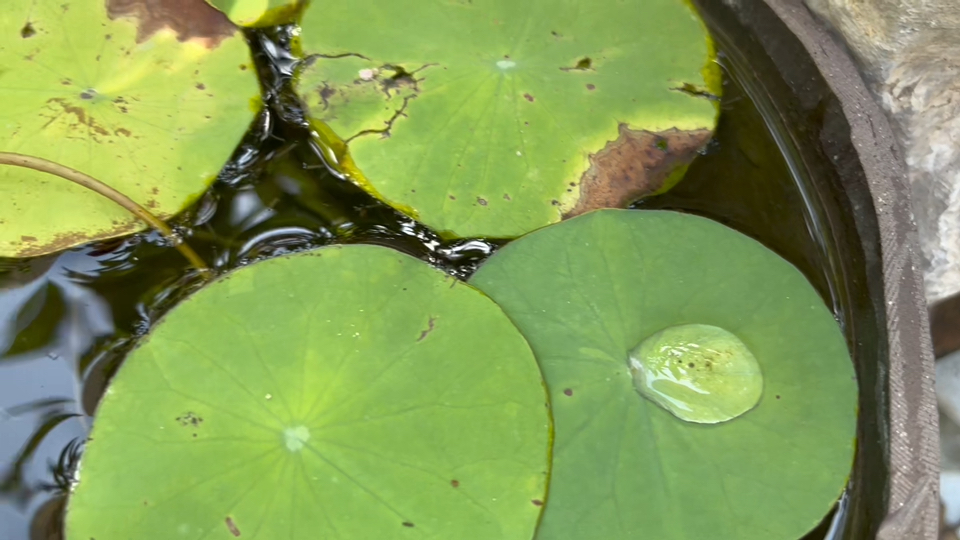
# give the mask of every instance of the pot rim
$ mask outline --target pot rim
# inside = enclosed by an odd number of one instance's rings
[[[939,537],[939,429],[934,387],[934,361],[922,280],[918,233],[910,207],[905,164],[887,117],[867,87],[854,61],[841,41],[809,11],[802,0],[723,0],[734,11],[767,9],[781,21],[798,40],[826,85],[838,100],[850,131],[850,138],[871,199],[879,234],[879,245],[864,245],[865,249],[879,252],[878,270],[883,286],[883,307],[877,310],[884,316],[888,364],[882,376],[886,401],[887,428],[884,447],[889,467],[886,498],[886,513],[877,533],[878,540],[910,539],[935,540]],[[770,54],[779,71],[786,65]],[[764,33],[764,27],[750,27],[755,34]],[[778,42],[778,36],[770,36],[771,41]]]

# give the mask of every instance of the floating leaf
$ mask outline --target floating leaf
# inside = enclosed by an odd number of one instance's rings
[[[242,26],[266,26],[291,22],[302,3],[301,0],[205,0],[211,5],[224,13],[233,22]]]
[[[0,95],[6,111],[0,130],[0,150],[44,157],[88,174],[112,186],[164,219],[178,212],[207,188],[236,146],[253,117],[252,102],[259,90],[244,38],[224,16],[200,1],[188,9],[162,10],[155,3],[120,0],[63,0],[57,1],[7,0],[0,14]],[[108,199],[54,176],[21,168],[0,167],[0,256],[23,257],[52,252],[92,240],[114,237],[144,228],[141,222]]]
[[[719,224],[700,217],[661,211],[600,210],[536,232],[504,247],[483,265],[470,281],[500,304],[529,340],[549,386],[556,431],[549,499],[537,540],[634,539],[795,540],[818,523],[840,495],[851,468],[856,422],[857,387],[842,332],[814,289],[797,269],[757,242]],[[673,326],[710,325],[733,334],[752,353],[762,373],[762,393],[755,407],[721,424],[700,424],[685,421],[636,391],[629,356],[638,344]],[[705,343],[702,328],[694,336],[667,336],[667,342]]]
[[[68,506],[67,538],[104,540],[193,538],[312,539],[323,538],[431,538],[530,540],[545,496],[550,422],[542,379],[528,345],[501,310],[480,292],[408,256],[377,246],[335,247],[257,263],[210,284],[170,312],[123,364],[100,404],[81,467],[81,480]]]
[[[411,209],[429,226],[461,236],[511,237],[597,207],[617,206],[662,187],[670,176],[689,162],[709,137],[717,112],[703,86],[715,83],[709,41],[703,24],[682,0],[594,1],[588,7],[578,2],[491,0],[361,0],[357,2],[318,3],[304,14],[302,44],[310,61],[297,84],[314,117],[327,123],[348,145],[350,155],[343,167],[362,184],[400,208]]]

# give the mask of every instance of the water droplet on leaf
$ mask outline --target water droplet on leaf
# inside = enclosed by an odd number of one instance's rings
[[[666,328],[646,338],[629,353],[629,364],[635,387],[640,394],[684,421],[709,424],[722,422],[738,417],[751,409],[759,402],[763,388],[763,379],[760,367],[752,353],[737,336],[719,327],[700,324],[688,324]]]

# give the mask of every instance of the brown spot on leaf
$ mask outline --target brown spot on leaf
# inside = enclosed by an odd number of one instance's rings
[[[567,388],[563,390],[564,395],[568,396],[568,397],[573,395],[573,391],[571,388]]]
[[[710,92],[704,87],[694,85],[690,83],[685,83],[679,87],[673,88],[672,90],[681,92],[694,97],[699,97],[714,101],[719,101],[720,97]]]
[[[386,65],[378,69],[385,74],[389,71],[393,71],[392,75],[379,78],[381,87],[387,98],[390,98],[399,95],[403,89],[410,89],[415,92],[419,92],[418,83],[422,81],[422,78],[416,78],[417,73],[435,64],[426,64],[412,71],[407,71],[404,67],[397,65]]]
[[[21,236],[21,241],[24,242],[36,242],[37,238],[32,236],[28,236],[24,235],[25,236]]]
[[[610,142],[599,152],[590,156],[590,167],[582,176],[580,184],[580,198],[576,205],[564,218],[570,218],[598,208],[622,208],[639,198],[657,191],[673,171],[690,163],[696,156],[698,151],[709,142],[712,134],[710,130],[681,131],[675,128],[658,133],[631,130],[624,124],[620,124],[618,140]]]
[[[591,58],[587,57],[583,57],[576,62],[574,66],[570,67],[561,67],[560,69],[563,71],[585,71],[592,70],[592,62]]]
[[[455,488],[459,487],[460,483],[458,480],[454,479],[452,480],[451,481],[451,486]]]
[[[434,330],[435,326],[435,318],[431,316],[428,320],[428,328],[422,331],[417,341],[418,343],[424,339]]]
[[[336,95],[336,90],[325,83],[319,90],[319,95],[323,103],[324,110],[329,109],[329,99]]]
[[[531,501],[534,506],[538,506],[538,507],[543,505],[543,501],[538,499],[535,499]]]
[[[488,201],[486,199],[479,197],[477,199],[478,204],[479,204],[482,206],[486,206],[488,205]]]
[[[595,90],[596,86],[593,84],[586,84],[586,88],[589,90]]]
[[[198,83],[194,86],[199,90],[205,90],[206,88],[206,86],[202,83]]]
[[[231,517],[225,517],[225,523],[227,528],[232,535],[236,537],[241,537],[241,532],[234,522]]]
[[[32,257],[61,251],[78,245],[87,243],[95,239],[105,239],[112,238],[144,229],[146,226],[137,220],[131,218],[131,222],[115,224],[115,228],[96,232],[92,235],[72,232],[57,235],[49,242],[44,244],[26,243],[17,246],[17,250],[12,256],[19,257]],[[90,194],[95,198],[100,195]]]
[[[130,131],[125,128],[119,128],[115,130],[116,135],[121,135],[129,138],[132,134]]]
[[[384,121],[385,127],[376,129],[366,129],[362,130],[345,140],[344,142],[349,143],[354,139],[361,136],[372,134],[379,134],[383,138],[389,138],[394,124],[399,118],[407,116],[405,112],[408,106],[409,102],[417,97],[416,95],[410,95],[404,97],[400,108],[395,110],[391,117]]]
[[[107,12],[111,19],[127,17],[137,19],[139,23],[137,41],[144,42],[161,29],[168,28],[176,32],[180,41],[195,39],[202,42],[209,48],[214,48],[223,40],[234,35],[238,30],[224,14],[203,1],[191,0],[107,0]]]
[[[528,93],[524,93],[523,96],[526,100],[530,102],[534,102],[536,100],[535,99],[532,95]]]
[[[47,104],[52,108],[58,108],[62,109],[62,113],[66,113],[72,115],[76,118],[76,122],[70,125],[71,128],[78,128],[80,124],[90,129],[81,131],[82,135],[89,136],[95,140],[97,135],[107,136],[111,134],[105,127],[96,122],[93,117],[88,116],[85,109],[70,104],[65,100],[61,98],[52,98],[47,100]],[[44,128],[61,118],[61,111],[54,111]]]
[[[405,527],[412,528],[415,526],[414,523],[407,521],[405,521],[401,524]]]
[[[176,418],[176,420],[180,425],[185,427],[190,426],[198,427],[204,420],[192,412],[188,412]]]
[[[29,21],[21,28],[20,34],[22,38],[27,39],[35,35],[36,31]]]

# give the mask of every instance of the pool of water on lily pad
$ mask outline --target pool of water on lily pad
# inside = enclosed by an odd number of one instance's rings
[[[0,260],[0,539],[14,540],[61,539],[60,515],[96,404],[123,355],[162,313],[201,284],[200,278],[158,234],[148,232],[131,237],[82,246],[62,253],[28,260]],[[249,33],[265,85],[263,98],[269,106],[258,118],[215,184],[191,209],[173,221],[199,255],[221,272],[259,259],[334,243],[374,243],[396,248],[464,278],[504,242],[485,239],[446,240],[327,171],[307,131],[297,125],[302,116],[295,100],[284,86],[294,62],[287,53],[290,34],[284,29]],[[781,197],[798,197],[795,171],[759,105],[745,93],[736,62],[723,61],[728,71],[716,140],[691,167],[686,179],[669,194],[638,203],[638,207],[674,208],[712,217],[763,241],[802,269],[827,298],[833,298],[820,249],[822,238]],[[838,538],[844,513],[835,511],[804,539]],[[764,183],[752,185],[745,180],[762,178]]]

